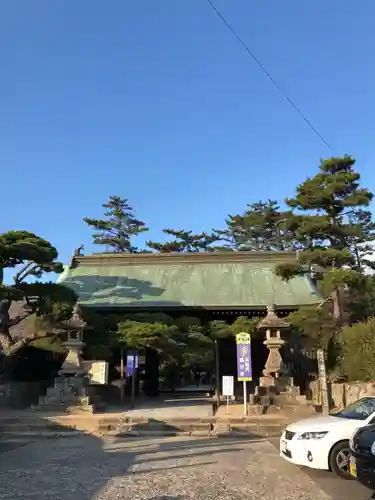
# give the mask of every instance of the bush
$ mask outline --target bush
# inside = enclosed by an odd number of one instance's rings
[[[342,374],[346,376],[349,381],[362,381],[375,380],[375,318],[371,318],[367,322],[359,323],[349,326],[343,328],[341,334],[341,352],[340,363]]]

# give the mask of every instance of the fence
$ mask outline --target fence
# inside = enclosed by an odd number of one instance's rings
[[[375,396],[375,382],[353,382],[349,383],[328,383],[328,392],[330,402],[330,406],[332,409],[337,408],[344,408],[354,402],[364,397]],[[312,402],[317,405],[322,404],[321,397],[320,384],[319,379],[310,383],[310,390]]]

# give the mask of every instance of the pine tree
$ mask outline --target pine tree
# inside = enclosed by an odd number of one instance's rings
[[[63,265],[56,260],[58,256],[57,250],[47,241],[28,231],[10,231],[0,235],[0,345],[4,355],[11,356],[17,354],[22,348],[37,340],[50,338],[54,338],[56,334],[55,329],[59,322],[70,317],[72,310],[72,306],[76,300],[75,294],[69,289],[64,286],[52,283],[30,282],[30,278],[38,279],[42,277],[45,272],[62,273]],[[12,285],[7,286],[3,282],[5,269],[14,269],[15,273]],[[12,330],[22,327],[22,338],[16,339],[12,334]],[[12,308],[17,309],[17,314],[13,314]]]
[[[222,249],[238,251],[281,251],[294,249],[294,242],[291,234],[286,225],[287,214],[281,211],[277,201],[273,200],[261,201],[247,205],[247,208],[242,215],[229,215],[226,221],[227,228],[224,230],[217,230],[216,233],[220,240],[224,242]]]
[[[114,336],[114,340],[130,349],[135,349],[143,351],[148,348],[152,348],[160,352],[175,345],[176,344],[175,337],[178,331],[174,323],[173,319],[168,316],[163,314],[143,313],[133,314],[119,321]]]
[[[162,243],[149,241],[146,243],[149,248],[158,252],[164,253],[177,252],[204,252],[213,251],[214,249],[211,245],[218,240],[217,236],[203,232],[201,233],[195,234],[191,231],[183,230],[163,229],[163,233],[173,237],[174,239],[166,243]]]
[[[127,199],[120,198],[119,196],[110,196],[109,201],[101,206],[107,211],[104,214],[105,219],[95,219],[87,217],[83,219],[86,223],[96,231],[93,235],[93,240],[94,244],[106,246],[114,252],[137,253],[139,249],[132,244],[133,238],[144,232],[149,231],[145,223],[135,217],[134,212]]]
[[[362,275],[360,271],[362,266],[368,263],[367,254],[369,250],[369,242],[374,239],[374,226],[369,206],[374,195],[367,189],[360,187],[360,174],[354,170],[355,159],[349,156],[338,158],[331,158],[321,161],[318,173],[298,186],[294,197],[286,200],[286,203],[292,210],[288,217],[287,226],[302,249],[299,253],[299,261],[296,265],[286,264],[278,267],[277,274],[286,280],[296,275],[308,273],[322,280],[323,290],[332,298],[335,316],[341,324],[343,320],[343,289],[355,288]]]

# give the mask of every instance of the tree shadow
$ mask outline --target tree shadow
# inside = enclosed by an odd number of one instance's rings
[[[122,299],[126,302],[137,303],[143,303],[144,297],[159,297],[165,292],[164,288],[155,286],[149,281],[117,276],[103,276],[99,275],[81,276],[70,277],[63,282],[64,285],[72,289],[79,298],[82,303],[88,302],[92,302],[96,304],[104,303],[109,305],[117,299]],[[148,299],[145,303],[150,304]]]
[[[109,494],[108,498],[112,498],[113,490],[122,487],[122,480],[127,481],[128,488],[133,488],[132,479],[140,476],[168,469],[184,469],[194,467],[205,467],[217,463],[214,458],[216,454],[225,452],[227,444],[229,453],[244,449],[240,446],[243,440],[207,439],[182,439],[178,442],[168,443],[149,437],[135,441],[130,440],[104,441],[97,436],[85,433],[77,435],[77,431],[55,423],[52,429],[56,432],[72,432],[74,437],[50,439],[24,438],[23,442],[18,435],[18,440],[12,444],[10,438],[0,441],[0,483],[2,487],[1,498],[26,498],[42,500],[52,499],[61,500],[91,500],[97,496]],[[156,491],[147,496],[136,496],[145,500],[183,500],[187,497],[179,491],[175,491]],[[40,429],[49,424],[42,418],[34,417],[34,429],[39,423]],[[188,448],[195,450],[186,454]],[[172,458],[172,463],[163,465]],[[145,479],[140,477],[142,484]],[[204,457],[210,457],[209,462]],[[193,460],[190,464],[188,458]]]

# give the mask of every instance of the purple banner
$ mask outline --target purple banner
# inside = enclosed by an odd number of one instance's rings
[[[126,371],[126,376],[129,377],[133,375],[134,370],[134,366],[133,365],[135,360],[135,369],[137,369],[139,365],[139,356],[137,352],[130,352],[127,354]]]
[[[249,334],[245,333],[241,333],[236,336],[237,352],[237,377],[238,381],[251,381],[252,379],[251,349],[251,338]]]

